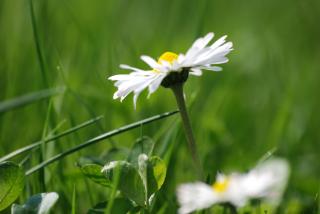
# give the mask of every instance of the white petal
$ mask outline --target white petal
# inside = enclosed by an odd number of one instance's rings
[[[154,78],[153,76],[152,78],[150,78],[134,90],[134,96],[133,100],[134,104],[134,108],[136,109],[136,105],[137,99],[142,91],[150,85]]]
[[[176,61],[180,64],[185,60],[185,55],[184,54],[180,54],[179,53],[178,58]]]
[[[207,208],[213,205],[217,201],[216,196],[213,192],[212,187],[204,183],[198,182],[196,183],[192,183],[180,185],[177,190],[177,198],[180,205],[180,207],[178,213],[180,214],[184,214],[192,212],[198,210]]]
[[[34,202],[38,201],[40,202],[37,208],[37,212],[35,213],[44,214],[49,213],[49,212],[57,201],[59,197],[59,195],[55,192],[51,192],[47,193],[41,193],[40,196],[41,197],[40,201],[39,201],[39,197],[38,199],[36,199],[37,195],[36,195],[32,197],[29,199],[31,203],[33,197],[34,197],[35,201]],[[26,204],[22,206],[28,207],[29,204]],[[28,212],[27,210],[24,211]]]
[[[186,54],[186,60],[191,60],[194,56],[199,55],[199,51],[200,51],[211,41],[214,36],[215,35],[211,32],[204,37],[198,38],[189,49]]]
[[[202,66],[199,68],[206,70],[216,71],[217,72],[222,71],[222,68],[218,66]]]
[[[197,65],[216,64],[219,64],[227,62],[227,58],[224,56],[227,54],[232,50],[232,43],[230,42],[227,43],[213,50],[210,49],[210,51],[198,57],[196,61],[194,63]]]
[[[196,76],[201,76],[202,74],[202,70],[199,68],[191,68],[191,70],[190,74]]]
[[[121,103],[126,97],[128,95],[138,87],[142,84],[143,84],[144,80],[142,79],[136,79],[138,80],[133,80],[129,82],[124,83],[118,87],[118,91],[114,94],[114,99],[120,98]]]
[[[161,68],[160,64],[159,64],[152,58],[148,56],[144,55],[140,57],[141,59],[142,60],[146,63],[152,68],[155,69],[159,69],[160,66]]]
[[[136,90],[145,84],[148,83],[149,79],[153,77],[153,76],[148,75],[146,76],[141,75],[139,76],[131,76],[131,78],[127,80],[118,81],[115,85],[118,87],[118,91],[114,94],[114,99],[121,98],[121,101],[129,94],[133,91]]]
[[[165,60],[161,60],[162,67],[163,65],[167,70],[171,70],[172,66],[169,62]]]
[[[246,186],[245,190],[248,195],[252,198],[259,198],[263,197],[273,203],[278,203],[281,197],[287,182],[289,174],[289,167],[288,163],[284,160],[280,159],[270,159],[260,164],[248,173],[246,177],[243,182],[243,186]]]
[[[208,33],[205,37],[201,37],[199,38],[193,43],[192,48],[197,48],[201,49],[205,47],[212,39],[214,37],[214,33],[212,32]]]
[[[126,80],[131,78],[130,75],[126,74],[118,74],[120,75],[115,75],[108,78],[110,80],[114,80],[112,81],[119,80]]]
[[[120,66],[119,67],[123,69],[137,71],[144,71],[144,70],[137,68],[124,64],[120,64]]]
[[[225,175],[218,175],[217,181],[218,180],[219,181],[221,179],[225,179],[227,178],[229,180],[227,189],[226,190],[222,195],[220,192],[220,202],[228,202],[232,204],[237,207],[241,207],[245,205],[248,201],[249,199],[241,187],[242,187],[243,175],[243,174],[234,173],[225,178]]]
[[[213,43],[210,47],[212,49],[214,49],[218,47],[224,43],[225,43],[225,38],[226,40],[227,36],[228,35],[223,36]]]
[[[151,94],[157,90],[160,85],[162,81],[166,76],[167,75],[159,75],[149,86],[149,92],[148,96],[149,98]]]

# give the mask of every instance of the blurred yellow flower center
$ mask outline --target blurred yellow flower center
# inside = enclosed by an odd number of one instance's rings
[[[178,56],[176,53],[172,52],[167,52],[163,53],[158,59],[158,63],[160,64],[164,64],[161,62],[165,61],[171,63],[169,64],[173,64],[174,61],[177,60]],[[157,69],[155,69],[151,70],[157,73],[161,72]]]
[[[229,179],[227,178],[225,179],[221,180],[223,181],[218,181],[213,184],[212,187],[214,190],[215,191],[219,193],[225,192],[229,185]]]
[[[164,53],[159,57],[158,62],[159,63],[163,62],[161,61],[166,61],[170,63],[171,65],[176,59],[177,61],[178,55],[176,53],[170,52],[166,52]]]

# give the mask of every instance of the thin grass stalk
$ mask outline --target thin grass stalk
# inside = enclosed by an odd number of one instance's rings
[[[88,126],[95,123],[103,118],[103,116],[99,116],[99,117],[94,118],[78,125],[65,131],[61,133],[51,137],[43,140],[44,141],[39,141],[24,147],[12,152],[5,156],[1,158],[0,157],[0,162],[6,161],[12,158],[25,152],[29,151],[38,147],[43,143],[56,142],[54,141],[62,137],[63,137]]]
[[[72,201],[71,214],[76,214],[76,185],[74,184],[73,192],[72,197]]]
[[[122,169],[121,168],[117,170],[116,169],[114,175],[115,179],[113,183],[111,193],[108,201],[107,206],[105,210],[105,214],[112,214],[112,209],[118,188],[118,186],[120,181],[121,171]]]
[[[151,117],[145,119],[125,126],[119,128],[103,134],[89,140],[79,145],[59,154],[53,157],[34,167],[30,169],[26,172],[26,175],[30,175],[42,168],[46,167],[52,163],[78,151],[87,147],[95,144],[103,140],[122,133],[141,126],[142,125],[148,124],[155,121],[168,117],[177,113],[179,111],[171,111],[173,112],[169,112]]]
[[[29,5],[31,20],[32,27],[34,39],[36,50],[37,56],[39,61],[40,69],[42,75],[43,83],[44,81],[44,86],[47,87],[49,86],[48,77],[47,79],[46,71],[43,54],[41,49],[39,36],[38,29],[36,23],[35,15],[34,10],[33,0],[29,0]]]
[[[46,89],[35,92],[34,92],[27,94],[11,99],[4,101],[0,103],[0,114],[24,106],[32,103],[38,101],[48,98],[49,98],[58,94],[60,94],[64,92],[64,88],[62,87],[57,87],[59,88]]]
[[[42,161],[46,159],[46,147],[44,141],[43,141],[46,137],[47,133],[49,129],[50,118],[50,114],[52,107],[52,101],[50,98],[46,116],[46,117],[42,134],[41,142],[39,155],[39,163],[44,162]],[[45,173],[44,169],[39,170],[39,174],[38,179],[39,177],[40,191],[42,192],[46,192],[45,177]]]

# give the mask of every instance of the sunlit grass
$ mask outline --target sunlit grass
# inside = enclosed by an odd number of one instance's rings
[[[147,93],[142,93],[134,111],[131,97],[121,103],[112,99],[115,89],[106,77],[126,71],[120,70],[118,65],[122,63],[132,64],[142,68],[147,68],[139,59],[140,54],[148,54],[157,59],[164,51],[185,52],[195,38],[214,30],[218,38],[226,33],[234,45],[234,52],[230,54],[230,62],[223,66],[223,71],[218,73],[204,73],[203,78],[190,78],[185,86],[186,101],[199,149],[199,154],[208,182],[212,182],[217,172],[245,171],[255,165],[258,160],[269,152],[287,159],[290,163],[292,173],[282,202],[279,207],[279,213],[319,213],[319,131],[320,123],[318,109],[320,102],[318,94],[320,48],[317,41],[320,36],[318,25],[320,3],[314,0],[306,2],[283,0],[239,2],[235,1],[143,0],[137,1],[117,0],[88,2],[83,0],[59,1],[25,1],[3,0],[0,4],[0,121],[0,158],[22,148],[34,148],[47,141],[54,142],[43,145],[42,149],[20,153],[11,160],[17,163],[23,163],[24,171],[40,165],[42,161],[55,160],[54,164],[46,166],[42,177],[36,172],[27,178],[26,185],[18,202],[22,205],[31,196],[43,191],[59,193],[59,199],[54,208],[58,214],[66,210],[82,214],[100,202],[110,199],[111,189],[102,188],[84,176],[76,163],[84,159],[100,163],[123,158],[132,147],[136,139],[147,135],[155,141],[154,155],[160,156],[167,164],[167,173],[165,182],[158,193],[152,211],[162,213],[175,213],[178,206],[175,193],[178,184],[197,180],[197,176],[190,157],[180,121],[174,117],[145,125],[74,153],[61,159],[54,159],[56,154],[61,154],[94,137],[135,121],[175,109],[175,100],[170,91],[161,88],[147,100]],[[77,125],[103,114],[102,118],[85,127]],[[256,210],[254,206],[247,206],[240,211]],[[212,210],[223,212],[223,207],[215,206]],[[60,137],[66,129],[67,134]]]

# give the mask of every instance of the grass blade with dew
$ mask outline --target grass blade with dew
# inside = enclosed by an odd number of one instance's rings
[[[48,98],[49,98],[55,95],[60,94],[64,92],[64,88],[62,87],[57,87],[59,88],[55,88],[42,90],[28,94],[18,97],[8,100],[4,101],[0,103],[0,114],[13,109],[24,106],[31,103]]]
[[[103,118],[103,116],[99,116],[99,117],[94,118],[87,121],[69,129],[61,133],[51,137],[43,140],[44,141],[39,141],[24,147],[14,151],[5,156],[1,158],[0,157],[0,162],[6,161],[7,160],[11,158],[33,149],[40,146],[43,142],[46,143],[53,141],[72,133],[90,125],[95,123]]]
[[[69,155],[82,149],[97,143],[103,140],[122,133],[141,126],[173,115],[179,112],[179,111],[175,110],[177,111],[168,112],[150,117],[130,124],[111,131],[107,132],[89,140],[79,145],[59,154],[53,157],[34,167],[30,169],[26,172],[26,175],[29,175],[35,172],[40,169],[45,167],[50,164]]]
[[[274,155],[274,154],[277,150],[277,147],[275,147],[273,148],[268,151],[258,160],[258,164],[260,164],[264,162]]]

